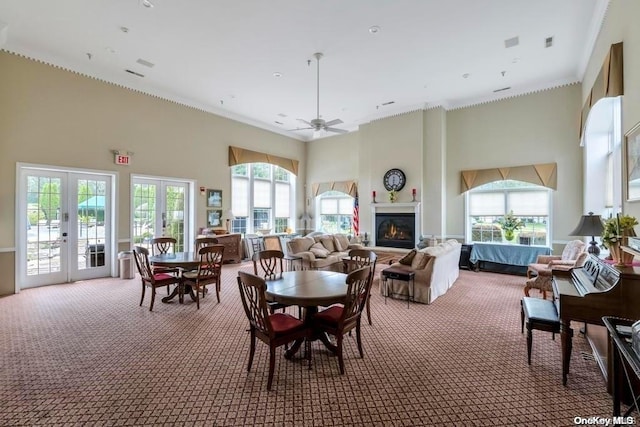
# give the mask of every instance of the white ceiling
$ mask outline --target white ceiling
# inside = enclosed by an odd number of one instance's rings
[[[316,68],[312,53],[325,53],[320,63],[320,115],[327,121],[339,118],[345,123],[333,126],[353,131],[361,124],[398,113],[440,105],[450,109],[581,81],[609,0],[159,0],[149,0],[155,7],[145,7],[142,0],[1,0],[0,5],[0,48],[103,80],[171,100],[303,140],[314,138],[313,131],[288,131],[305,125],[296,119],[312,120],[316,115]],[[518,36],[519,44],[506,49],[505,40]],[[139,58],[156,65],[150,68],[136,62]],[[545,48],[545,38],[553,37],[553,47]],[[125,68],[144,75],[143,79],[126,72]],[[379,31],[373,35],[368,29],[378,25]]]

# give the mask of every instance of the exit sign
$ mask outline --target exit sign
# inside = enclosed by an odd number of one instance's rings
[[[116,152],[115,157],[115,163],[119,165],[130,165],[130,160],[131,160],[129,155],[117,154]]]

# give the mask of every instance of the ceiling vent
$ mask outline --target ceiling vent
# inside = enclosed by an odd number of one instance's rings
[[[496,93],[504,91],[511,89],[511,87],[506,87],[498,89],[497,89],[492,92]]]
[[[154,67],[155,64],[152,63],[143,59],[139,58],[136,62],[141,65],[151,68]]]
[[[395,103],[395,101],[388,101],[390,102],[385,102],[381,104],[384,106],[386,106],[391,105]]]
[[[505,48],[510,48],[518,45],[519,43],[519,37],[517,36],[509,39],[507,39],[504,41],[505,45]]]
[[[142,74],[129,69],[125,69],[126,72],[136,76],[139,77],[143,78],[145,76]]]
[[[553,43],[553,37],[547,37],[545,40],[545,48],[547,48],[552,47]]]

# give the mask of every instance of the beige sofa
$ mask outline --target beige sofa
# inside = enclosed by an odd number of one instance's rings
[[[418,250],[414,250],[397,262],[391,264],[391,266],[415,273],[415,279],[414,301],[429,304],[442,295],[450,288],[459,276],[459,262],[462,245],[457,241],[452,239],[434,246]],[[399,298],[406,298],[407,292],[407,285],[411,289],[410,283],[398,280],[388,280],[388,296],[400,295]],[[385,288],[381,272],[380,281],[380,293],[385,296]]]
[[[287,246],[288,254],[302,257],[302,266],[306,269],[325,269],[335,271],[342,271],[343,267],[342,258],[348,255],[349,250],[364,247],[359,244],[351,244],[347,236],[343,234],[323,234],[325,235],[309,236],[294,238],[287,242]]]

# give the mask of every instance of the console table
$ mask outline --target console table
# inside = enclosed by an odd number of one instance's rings
[[[526,271],[529,264],[536,262],[538,255],[551,255],[551,249],[543,246],[534,246],[511,244],[481,243],[474,243],[469,260],[475,266],[476,270],[481,270],[505,273],[526,275]]]

